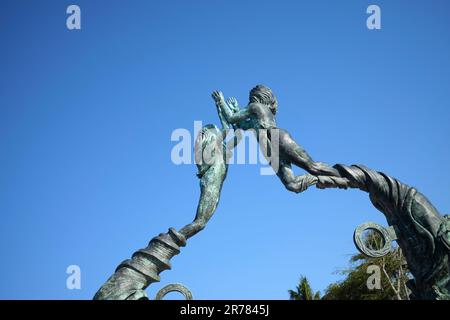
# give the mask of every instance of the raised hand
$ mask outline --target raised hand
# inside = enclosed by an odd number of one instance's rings
[[[217,104],[226,102],[225,101],[225,100],[222,92],[215,90],[217,91],[213,91],[212,96],[212,97],[216,103]]]
[[[237,99],[235,97],[231,97],[229,98],[228,98],[226,102],[227,102],[228,105],[233,112],[235,112],[239,111],[239,108]]]

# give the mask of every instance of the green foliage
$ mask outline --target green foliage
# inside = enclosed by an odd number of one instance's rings
[[[302,276],[295,290],[288,290],[291,300],[386,300],[401,300],[408,299],[409,292],[406,287],[406,283],[410,278],[410,274],[407,268],[406,261],[400,248],[396,247],[392,252],[385,256],[380,258],[370,258],[360,253],[351,256],[350,261],[350,268],[339,272],[346,277],[338,282],[329,285],[321,299],[318,291],[314,294],[306,277]],[[383,244],[383,240],[378,232],[373,231],[366,234],[365,244],[373,249],[377,249],[381,248]],[[369,289],[368,282],[371,282],[372,277],[374,271],[367,268],[371,266],[377,270],[379,277],[379,288],[375,288]]]
[[[350,260],[350,269],[342,271],[341,274],[346,276],[343,280],[328,286],[322,299],[329,300],[401,300],[408,299],[409,292],[406,287],[406,283],[410,278],[405,259],[400,248],[396,247],[392,252],[385,256],[380,258],[370,258],[360,253],[353,255]],[[379,289],[375,288],[369,290],[367,282],[372,273],[368,271],[368,267],[374,265],[378,267],[380,278],[380,284]],[[382,239],[377,232],[370,232],[366,238],[366,245],[376,249],[382,246]]]
[[[318,290],[317,292],[313,294],[313,291],[311,287],[307,278],[303,276],[301,276],[299,282],[300,283],[296,286],[296,290],[288,290],[288,292],[290,296],[290,300],[320,300],[320,293]]]

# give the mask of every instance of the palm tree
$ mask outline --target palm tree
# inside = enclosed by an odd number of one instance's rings
[[[350,268],[339,272],[347,277],[342,280],[328,286],[322,298],[324,300],[408,300],[410,292],[406,285],[412,276],[407,266],[405,258],[400,247],[396,246],[392,251],[385,256],[374,258],[368,257],[360,253],[354,254],[350,260]],[[372,230],[367,232],[364,240],[367,247],[378,251],[384,244],[384,240],[377,231]],[[368,273],[368,266],[378,266],[380,281],[380,289],[369,289],[367,282],[369,276],[373,273]]]
[[[296,288],[296,291],[292,290],[288,290],[288,292],[290,296],[290,300],[320,300],[320,293],[318,290],[314,295],[312,289],[307,278],[303,276],[301,276],[299,282],[299,283]]]

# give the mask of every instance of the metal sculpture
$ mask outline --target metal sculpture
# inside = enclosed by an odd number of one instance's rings
[[[306,151],[296,142],[286,130],[277,127],[275,117],[278,108],[277,99],[268,87],[258,85],[250,91],[249,102],[246,108],[240,109],[235,98],[231,98],[226,101],[220,90],[212,93],[223,129],[210,124],[204,127],[197,138],[195,148],[196,160],[199,171],[201,193],[195,220],[178,231],[172,228],[168,232],[152,239],[147,247],[134,253],[131,259],[124,261],[96,294],[94,299],[147,299],[145,288],[154,282],[159,281],[159,274],[171,267],[169,261],[186,244],[186,240],[202,230],[213,215],[219,201],[222,186],[227,174],[230,152],[239,141],[239,130],[253,130],[264,154],[286,188],[290,191],[299,193],[314,185],[318,188],[357,188],[368,193],[372,204],[385,215],[389,225],[387,229],[372,223],[366,223],[357,228],[354,235],[355,244],[362,253],[374,257],[380,257],[389,252],[392,241],[396,240],[403,251],[413,278],[408,285],[412,292],[411,298],[422,299],[450,299],[450,217],[440,215],[427,198],[415,189],[383,173],[378,172],[361,165],[344,166],[340,165],[329,166],[321,162],[313,161]],[[361,239],[362,232],[367,229],[374,229],[381,233],[384,240],[384,247],[378,250],[367,248]],[[229,128],[238,129],[236,136],[230,143],[224,143]],[[295,176],[291,167],[292,163],[306,170],[308,174]]]

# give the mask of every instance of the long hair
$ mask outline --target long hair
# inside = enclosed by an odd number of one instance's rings
[[[277,100],[271,89],[263,85],[258,85],[255,87],[250,91],[249,98],[250,103],[254,102],[266,105],[270,108],[271,112],[275,115],[277,111],[278,103],[277,105]]]

